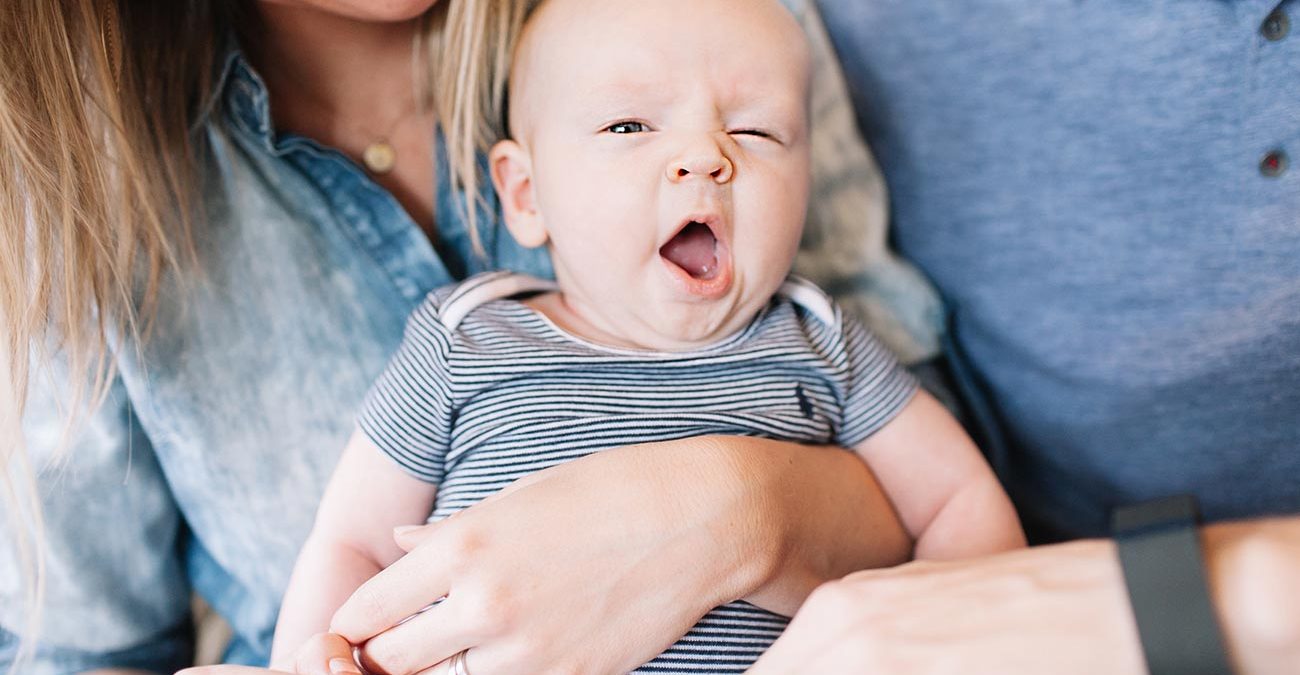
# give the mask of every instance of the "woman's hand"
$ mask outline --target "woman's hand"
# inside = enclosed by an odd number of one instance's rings
[[[393,674],[419,672],[468,649],[466,666],[475,675],[500,675],[524,672],[625,673],[662,652],[713,607],[746,596],[790,613],[816,584],[866,565],[894,563],[907,555],[909,543],[865,465],[849,452],[755,439],[710,437],[609,450],[535,474],[499,494],[440,523],[397,536],[409,554],[362,586],[335,615],[331,630],[362,646],[362,661],[368,670]],[[416,616],[417,612],[443,596],[446,600]]]

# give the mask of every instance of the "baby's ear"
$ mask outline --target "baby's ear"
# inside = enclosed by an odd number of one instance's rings
[[[498,195],[507,227],[512,235],[520,245],[529,248],[541,247],[549,240],[542,215],[538,209],[531,178],[531,158],[522,146],[511,140],[503,140],[494,145],[489,154],[489,161],[492,179]]]

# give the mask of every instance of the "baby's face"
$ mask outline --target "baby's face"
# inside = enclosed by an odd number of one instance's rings
[[[547,0],[529,21],[512,70],[511,127],[515,140],[496,147],[492,155],[493,173],[511,231],[527,246],[548,243],[566,303],[600,329],[632,344],[659,349],[683,349],[709,342],[741,329],[763,305],[788,273],[800,239],[809,191],[808,56],[803,34],[793,17],[775,0]]]

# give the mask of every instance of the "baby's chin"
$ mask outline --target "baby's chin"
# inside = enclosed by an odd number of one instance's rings
[[[557,265],[557,274],[561,293],[568,299],[561,311],[576,313],[583,319],[576,324],[604,335],[581,335],[594,341],[638,349],[671,352],[686,352],[708,347],[725,340],[745,329],[767,303],[785,278],[755,272],[752,267],[734,270],[727,264],[722,272],[728,278],[721,293],[700,293],[682,284],[682,273],[672,273],[661,258],[645,266],[635,265],[637,272],[624,275],[614,273],[602,283],[600,275],[569,275],[565,266]]]
[[[710,297],[684,291],[677,280],[655,279],[652,287],[644,287],[639,293],[646,301],[629,308],[631,316],[620,317],[624,322],[637,324],[640,328],[626,327],[629,335],[641,334],[638,342],[654,340],[653,348],[663,351],[689,351],[707,347],[727,339],[744,330],[770,301],[785,279],[787,274],[773,274],[746,264],[744,260],[739,260],[734,272],[728,271],[729,280],[725,292]]]
[[[727,339],[743,330],[755,317],[765,303],[737,295],[728,294],[722,297],[705,301],[698,300],[687,302],[669,300],[658,303],[651,303],[635,311],[637,327],[629,326],[622,331],[629,336],[638,334],[636,341],[651,349],[674,352],[692,351],[711,346]]]

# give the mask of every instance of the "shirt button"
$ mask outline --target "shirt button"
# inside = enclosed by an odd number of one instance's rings
[[[1288,35],[1290,27],[1290,22],[1287,13],[1280,7],[1276,9],[1266,18],[1261,27],[1261,33],[1268,41],[1278,41],[1284,38]]]
[[[1281,176],[1288,169],[1288,155],[1282,150],[1278,149],[1267,153],[1261,161],[1260,166],[1260,171],[1264,176],[1272,178]]]

